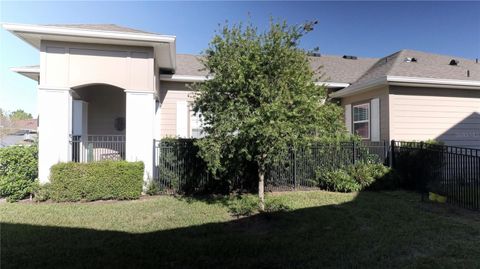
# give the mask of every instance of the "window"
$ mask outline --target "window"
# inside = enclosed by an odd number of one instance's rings
[[[370,137],[370,106],[369,102],[364,104],[354,105],[353,108],[353,132],[361,137],[365,139],[369,139]]]
[[[190,111],[190,117],[189,126],[190,132],[189,136],[193,138],[199,138],[203,137],[203,132],[202,125],[201,114],[199,113],[196,114],[192,111]]]

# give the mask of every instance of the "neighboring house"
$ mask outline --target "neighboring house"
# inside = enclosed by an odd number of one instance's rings
[[[139,160],[145,162],[145,178],[152,177],[154,172],[154,141],[168,136],[187,137],[197,137],[201,135],[200,119],[192,113],[189,105],[193,100],[193,93],[188,86],[192,83],[205,81],[208,77],[197,56],[176,53],[176,36],[155,34],[114,25],[34,25],[4,24],[3,27],[40,51],[40,65],[16,68],[11,69],[39,82],[38,91],[38,109],[41,120],[39,127],[39,177],[42,182],[47,182],[51,165],[61,161],[85,161],[99,159],[125,159],[131,161]],[[480,112],[480,64],[470,60],[454,58],[456,65],[450,65],[452,57],[405,50],[381,59],[346,56],[318,56],[310,57],[313,70],[323,65],[324,76],[315,83],[326,85],[332,98],[338,98],[344,107],[347,128],[372,141],[396,139],[407,140],[439,139],[454,145],[479,147]]]
[[[403,50],[377,60],[366,72],[360,76],[348,87],[330,94],[330,97],[341,99],[341,104],[345,107],[346,125],[348,129],[359,134],[365,138],[373,141],[386,140],[426,140],[433,139],[442,141],[449,145],[465,147],[480,148],[480,65],[477,60],[472,60],[454,57],[427,53],[411,50]]]
[[[14,120],[8,123],[8,126],[0,125],[1,130],[4,135],[0,137],[0,148],[19,144],[30,144],[34,142],[37,138],[37,119],[29,119],[27,120]]]

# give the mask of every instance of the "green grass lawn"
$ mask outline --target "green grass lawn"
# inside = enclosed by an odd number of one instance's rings
[[[267,199],[279,199],[291,209],[282,212],[259,214],[241,218],[232,217],[222,199],[191,199],[160,196],[134,201],[60,204],[48,203],[32,203],[0,204],[1,238],[1,268],[223,268],[453,268],[480,268],[480,222],[478,214],[455,210],[447,206],[421,203],[417,194],[403,192],[346,194],[314,191],[284,193],[267,196]]]

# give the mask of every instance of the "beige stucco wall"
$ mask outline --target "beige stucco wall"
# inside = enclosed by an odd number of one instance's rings
[[[168,82],[160,81],[160,101],[161,105],[160,110],[160,131],[161,137],[172,137],[176,136],[176,125],[177,101],[183,101],[192,102],[194,93],[188,87],[188,83],[178,82]]]
[[[127,90],[136,91],[155,91],[155,81],[153,52],[153,48],[135,47],[108,45],[46,41],[42,41],[40,50],[41,58],[40,64],[41,80],[40,84],[48,88],[56,87],[69,88],[96,83],[104,83],[116,86]]]
[[[124,92],[122,89],[107,85],[91,85],[93,86],[84,87],[76,90],[77,94],[80,96],[81,100],[88,102],[88,135],[125,135],[125,130],[121,131],[116,130],[114,124],[116,118],[121,117],[125,118],[126,114],[126,97]]]
[[[390,127],[391,139],[400,140],[423,140],[434,139],[442,141],[449,145],[468,147],[480,147],[480,91],[455,89],[429,88],[390,86]]]
[[[351,96],[345,97],[341,99],[341,103],[342,107],[349,104],[356,105],[354,104],[370,102],[373,98],[379,98],[380,104],[380,140],[389,140],[389,103],[388,86],[383,86],[371,90],[367,92],[362,93]]]

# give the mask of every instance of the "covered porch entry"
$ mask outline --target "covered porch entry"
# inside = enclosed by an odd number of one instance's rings
[[[87,162],[107,160],[125,160],[126,156],[126,95],[124,90],[118,87],[106,84],[93,84],[72,89],[72,133],[70,142],[71,144],[71,160],[75,162]]]

